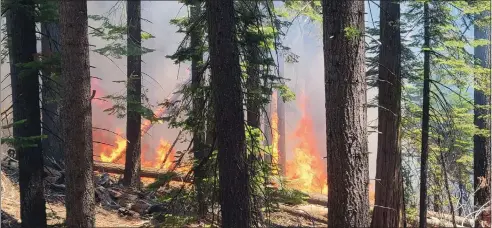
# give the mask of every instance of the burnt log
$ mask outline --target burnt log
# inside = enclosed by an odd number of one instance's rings
[[[93,167],[94,171],[104,172],[118,174],[124,174],[124,165],[117,164],[111,163],[100,162],[94,161]],[[159,178],[159,177],[167,174],[168,172],[164,170],[155,168],[146,168],[142,167],[141,170],[140,175],[141,177],[152,178]],[[178,181],[183,182],[192,183],[192,178],[185,178],[184,176],[178,175],[179,176],[175,176],[171,179],[174,181]]]

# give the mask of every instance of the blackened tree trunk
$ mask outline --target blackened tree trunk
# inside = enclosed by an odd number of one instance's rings
[[[60,28],[58,22],[50,21],[41,23],[41,30],[42,36],[41,40],[42,50],[42,56],[50,63],[43,69],[42,84],[42,118],[43,134],[48,137],[42,141],[43,151],[46,165],[54,166],[53,161],[60,165],[63,163],[64,157],[62,146],[60,117],[59,108],[60,91],[59,84],[59,76],[60,72],[56,70],[57,68],[55,60],[60,51]]]
[[[490,200],[490,184],[491,178],[490,174],[491,154],[491,142],[490,136],[478,135],[474,135],[474,188],[478,190],[475,195],[475,209],[478,209]],[[491,87],[489,74],[488,76],[474,80],[477,85],[474,91],[474,102],[475,106],[474,117],[474,123],[479,129],[490,133],[490,107],[491,101],[490,94],[485,94],[484,89],[490,89]],[[474,54],[479,63],[483,68],[488,69],[490,68],[490,45],[478,46],[474,48]],[[475,24],[474,31],[474,35],[475,39],[485,39],[489,41],[491,40],[489,27],[480,27]],[[479,15],[479,18],[484,18],[490,16],[490,12],[484,12]],[[486,183],[485,187],[480,188],[481,183]]]
[[[429,122],[430,100],[430,29],[430,22],[429,3],[425,1],[424,6],[424,67],[423,95],[422,118],[422,127],[421,150],[421,158],[420,181],[420,196],[419,225],[420,228],[424,228],[427,227],[427,189],[428,163],[429,141]]]
[[[241,72],[239,64],[239,53],[237,45],[235,26],[236,21],[233,0],[207,0],[208,31],[210,52],[211,82],[215,115],[215,125],[218,149],[219,177],[219,199],[221,207],[222,227],[250,228],[250,195],[246,153],[243,105],[243,96],[241,86]]]
[[[43,178],[43,158],[41,142],[41,130],[39,96],[39,79],[37,70],[28,68],[25,64],[33,62],[37,52],[36,47],[35,12],[35,2],[31,0],[20,0],[22,1],[9,2],[9,11],[7,14],[7,22],[10,45],[9,46],[10,66],[13,109],[13,135],[15,140],[15,147],[19,162],[20,207],[22,224],[22,227],[46,227],[46,217]]]
[[[87,1],[60,1],[61,44],[63,48],[61,52],[61,74],[62,96],[60,109],[65,151],[71,156],[65,156],[66,172],[66,221],[67,227],[80,228],[88,228],[95,227],[95,208],[93,173],[93,158],[91,92],[89,54],[87,5]]]
[[[194,125],[193,134],[193,147],[194,157],[197,162],[196,164],[200,164],[210,150],[205,145],[205,118],[204,111],[205,105],[204,95],[202,91],[202,82],[203,74],[201,73],[203,58],[203,51],[201,51],[203,47],[202,38],[203,40],[203,33],[202,29],[199,25],[198,27],[200,15],[202,11],[200,1],[191,6],[190,13],[192,23],[197,23],[197,26],[194,27],[190,34],[190,46],[193,51],[191,66],[191,76],[192,80],[191,84],[193,92],[193,106],[192,117],[197,121],[193,121]],[[203,181],[206,176],[206,169],[203,164],[202,166],[198,166],[195,170],[194,182],[196,187],[198,206],[198,216],[201,218],[205,218],[207,211],[207,207],[205,195],[205,186]]]
[[[376,172],[375,201],[375,206],[373,211],[371,227],[377,228],[388,227],[400,227],[403,202],[403,195],[401,167],[400,131],[401,109],[401,46],[400,27],[399,23],[400,19],[400,5],[398,0],[392,1],[380,1],[380,37],[381,43],[379,56],[378,105],[378,131],[382,133],[378,137],[378,146]]]
[[[141,1],[127,1],[127,53],[127,115],[126,134],[127,140],[125,170],[123,184],[128,187],[140,188],[141,153],[141,100],[142,91],[141,90]]]
[[[248,125],[256,128],[260,128],[260,102],[261,98],[260,79],[260,66],[259,64],[260,60],[259,45],[256,43],[251,43],[254,41],[247,40],[248,44],[249,44],[247,48],[248,52],[247,56],[248,60],[247,72],[248,78],[247,76],[246,86],[248,95],[246,101],[247,99],[247,121]],[[255,5],[251,7],[256,7]]]
[[[364,1],[342,1],[322,0],[323,12],[323,39],[325,74],[325,97],[326,117],[327,145],[328,195],[328,227],[369,227],[369,203],[368,186],[369,182],[368,169],[366,85],[364,61]]]

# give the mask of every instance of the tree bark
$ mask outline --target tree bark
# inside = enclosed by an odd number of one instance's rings
[[[59,83],[59,74],[61,73],[56,71],[57,67],[51,63],[42,70],[42,86],[41,90],[42,94],[42,118],[43,134],[48,137],[42,141],[42,144],[45,164],[49,165],[53,167],[52,160],[60,165],[62,165],[64,158],[63,150],[62,146],[61,129],[59,107],[60,92]],[[53,22],[49,21],[41,24],[41,34],[42,57],[48,59],[54,59],[60,53],[60,27],[58,22]]]
[[[62,49],[61,53],[62,85],[62,96],[60,112],[66,152],[71,155],[65,157],[66,171],[66,223],[67,227],[80,228],[86,228],[95,227],[95,207],[93,175],[93,158],[91,92],[89,54],[87,5],[87,1],[60,1],[60,16]]]
[[[491,142],[490,136],[474,135],[474,188],[479,189],[474,196],[475,209],[479,208],[490,200],[490,191],[491,177],[490,173],[491,155]],[[474,102],[475,106],[474,113],[474,123],[479,129],[490,133],[490,116],[491,112],[490,109],[491,99],[490,94],[487,95],[480,87],[491,88],[490,79],[489,74],[484,78],[476,78],[474,82],[478,85],[474,90]],[[490,45],[478,46],[474,48],[474,54],[480,65],[482,67],[489,70],[491,65],[490,54]],[[491,38],[490,29],[489,27],[482,28],[476,25],[474,26],[474,36],[475,40],[480,39],[485,39],[490,42]],[[490,12],[483,12],[477,17],[482,18],[490,16]],[[486,186],[482,188],[480,187],[482,180],[486,180]]]
[[[368,164],[366,87],[364,52],[364,1],[342,1],[322,0],[323,12],[323,35],[325,78],[325,94],[327,147],[328,193],[328,223],[329,227],[367,227],[369,223]]]
[[[194,125],[193,134],[193,147],[194,157],[198,165],[208,154],[205,153],[209,151],[205,143],[205,116],[203,111],[205,107],[204,93],[201,91],[203,74],[201,73],[203,58],[203,53],[202,51],[203,45],[202,41],[203,37],[202,27],[196,25],[190,33],[190,46],[193,51],[191,66],[191,76],[192,80],[191,83],[193,94],[193,105],[192,118],[196,120]],[[208,209],[206,202],[205,186],[203,181],[206,176],[207,169],[203,165],[194,170],[194,181],[197,193],[198,209],[198,217],[205,218]],[[202,11],[200,1],[190,7],[190,20],[194,23],[198,23],[199,18]]]
[[[39,80],[37,71],[21,65],[33,62],[37,53],[36,46],[35,13],[35,2],[31,0],[19,0],[21,1],[10,2],[7,18],[8,33],[10,41],[9,49],[13,112],[13,133],[19,164],[20,208],[21,213],[22,227],[46,227],[46,212],[43,181],[43,156],[40,136],[41,136],[40,108],[39,103]]]
[[[375,190],[375,204],[379,207],[374,207],[371,226],[375,228],[390,227],[399,227],[400,225],[403,202],[402,203],[403,195],[401,167],[400,131],[401,113],[401,46],[400,27],[399,23],[400,19],[400,4],[398,0],[390,1],[389,0],[380,2],[380,37],[381,43],[379,57],[379,74],[378,87],[379,91],[378,100],[378,131],[382,133],[378,137],[378,148],[376,168],[376,180],[378,180]]]
[[[243,105],[243,97],[241,85],[241,72],[239,64],[239,54],[236,38],[234,0],[207,0],[208,32],[209,40],[211,75],[211,82],[215,115],[215,132],[217,137],[218,153],[217,158],[219,166],[219,199],[221,207],[222,227],[250,228],[250,194],[246,152]]]
[[[421,158],[420,181],[420,199],[419,222],[419,228],[427,228],[427,195],[428,157],[429,124],[430,94],[430,24],[429,3],[425,1],[424,6],[424,49],[424,70],[423,93],[422,120],[422,128],[421,151]]]
[[[141,1],[137,0],[138,1],[128,1],[127,4],[127,58],[127,119],[126,130],[127,144],[126,149],[125,172],[123,182],[125,186],[136,188],[140,187],[141,153],[141,116],[140,111],[142,103],[141,102],[142,89],[141,88]]]

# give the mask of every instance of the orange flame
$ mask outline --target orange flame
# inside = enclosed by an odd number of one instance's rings
[[[306,111],[306,97],[302,93],[301,98],[300,106],[302,113],[301,118],[296,129],[295,136],[299,141],[294,150],[294,158],[287,162],[287,166],[286,175],[288,180],[290,180],[289,185],[292,187],[305,192],[320,193],[327,194],[328,191],[326,170],[323,165],[323,161],[321,157],[321,154],[316,146],[317,142],[314,133],[313,121]]]
[[[116,130],[117,135],[110,132],[98,130],[93,132],[93,137],[95,142],[93,145],[95,157],[99,156],[99,160],[103,162],[122,164],[125,163],[126,148],[127,140],[121,136],[123,132],[119,129]],[[159,145],[154,153],[152,153],[153,157],[146,156],[149,150],[149,146],[148,142],[145,142],[143,138],[144,134],[149,130],[152,123],[148,120],[144,120],[141,127],[142,139],[142,152],[141,161],[143,167],[160,168],[167,170],[172,166],[174,158],[175,150],[171,150],[171,144],[167,141],[161,138]],[[110,101],[94,100],[94,104],[100,109],[103,110],[113,106]],[[92,80],[92,88],[95,89],[98,97],[104,96],[103,91],[97,81]],[[160,107],[155,113],[156,116],[161,116],[164,112],[166,108]],[[111,124],[112,120],[109,118],[104,120],[106,125]],[[94,122],[98,122],[96,118]],[[111,145],[112,142],[115,145]]]

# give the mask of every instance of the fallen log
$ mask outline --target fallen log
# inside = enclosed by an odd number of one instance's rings
[[[451,220],[452,222],[452,215],[448,214],[439,213],[431,211],[428,212],[428,217],[432,217],[435,219],[428,220],[428,225],[435,226],[441,224],[452,225]],[[328,202],[328,199],[326,195],[322,194],[311,193],[310,192],[308,200],[307,198],[307,203],[323,206],[327,206]],[[458,227],[473,227],[473,220],[458,216],[455,216],[455,220]]]
[[[457,225],[462,225],[465,227],[474,227],[473,219],[469,219],[464,217],[456,216],[455,215],[455,220]],[[428,214],[428,216],[433,217],[444,220],[451,221],[452,221],[452,215],[448,214],[439,213],[437,212],[429,211]]]
[[[309,204],[313,204],[327,207],[328,203],[328,200],[327,195],[321,194],[310,193],[308,198],[307,201]]]
[[[104,172],[118,174],[124,174],[124,165],[94,161],[93,166],[94,171]],[[141,177],[154,178],[158,178],[158,177],[166,174],[168,172],[163,170],[154,168],[146,168],[142,167],[141,170],[140,175]],[[192,182],[191,178],[187,179],[183,176],[179,175],[172,178],[173,181],[177,181],[190,183]]]
[[[317,222],[326,224],[328,222],[327,218],[318,215],[310,214],[306,212],[295,208],[280,204],[279,207],[279,209],[288,213],[296,216],[300,216]]]

